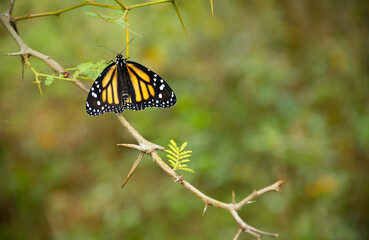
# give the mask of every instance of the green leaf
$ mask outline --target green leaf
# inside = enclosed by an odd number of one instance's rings
[[[191,155],[190,154],[186,154],[186,155],[179,156],[178,160],[179,159],[182,159],[190,157]],[[182,161],[183,161],[184,160],[182,160]]]
[[[91,62],[84,62],[86,63],[81,63],[76,67],[78,71],[80,71],[83,75],[85,72],[86,71],[93,67],[93,63]]]
[[[188,168],[185,168],[181,169],[181,170],[193,173],[194,173],[196,172],[192,169]]]
[[[175,154],[170,150],[166,150],[166,152],[167,152],[171,155],[176,156],[176,154]]]
[[[78,70],[74,72],[73,77],[75,79],[79,76],[80,72],[79,70]]]
[[[167,157],[174,161],[177,161],[177,158],[171,155],[167,155]]]
[[[168,145],[171,150],[166,150],[167,154],[168,161],[174,171],[181,170],[189,172],[194,173],[194,170],[189,168],[187,164],[183,164],[185,163],[189,163],[191,159],[187,159],[191,156],[192,151],[188,150],[184,151],[188,143],[189,142],[185,142],[181,145],[180,149],[178,146],[175,141],[171,139],[169,144]]]
[[[93,65],[93,68],[99,70],[103,70],[108,64],[104,61],[106,60],[102,60],[98,62]]]
[[[119,20],[116,21],[117,24],[124,29],[126,29],[129,25],[128,23],[124,21],[119,19]],[[128,28],[128,31],[140,37],[142,37],[142,35],[134,31],[130,28]]]
[[[48,86],[49,86],[53,83],[54,79],[54,76],[52,75],[48,75],[45,81],[45,85]]]
[[[95,63],[89,62],[79,64],[76,68],[77,68],[73,76],[75,78],[82,74],[88,78],[92,79],[96,79],[101,72],[107,67],[108,63],[105,62],[105,60],[101,60],[101,61]]]
[[[102,17],[107,20],[111,21],[115,21],[115,19],[113,17],[99,13],[99,14],[94,13],[96,12],[86,12],[84,13],[88,16],[100,18]]]
[[[168,145],[172,150],[175,154],[172,154],[176,156],[179,154],[178,148],[173,147],[175,146],[169,145]]]
[[[186,146],[187,146],[188,142],[184,142],[180,148],[180,150],[178,151],[182,152]]]
[[[129,26],[129,24],[122,20],[119,20],[115,22],[121,27],[125,29],[125,28]]]
[[[186,151],[181,152],[181,154],[180,155],[192,153],[192,151],[190,150]]]
[[[170,144],[176,148],[178,148],[176,143],[172,138],[170,141]]]

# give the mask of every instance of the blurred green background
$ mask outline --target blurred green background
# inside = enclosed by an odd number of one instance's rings
[[[266,231],[279,233],[281,239],[369,239],[369,115],[369,1],[242,0],[224,1],[214,0],[215,17],[211,16],[209,0],[179,0],[179,5],[188,33],[184,33],[172,4],[165,4],[135,9],[129,13],[130,28],[141,35],[130,44],[130,59],[146,65],[161,75],[177,94],[178,102],[172,109],[149,109],[140,112],[126,111],[122,114],[147,139],[165,147],[173,137],[178,143],[188,141],[193,154],[190,166],[197,174],[185,173],[184,177],[207,195],[230,203],[232,187],[236,193],[236,200],[240,200],[256,189],[264,187],[279,179],[286,179],[282,193],[270,193],[257,199],[256,203],[243,207],[240,214],[250,225]],[[232,239],[238,229],[230,214],[220,209],[210,208],[202,218],[203,202],[174,181],[146,156],[123,191],[120,186],[139,152],[117,147],[116,143],[134,143],[133,139],[112,114],[92,118],[85,113],[86,93],[67,81],[56,81],[49,87],[42,85],[43,97],[39,93],[32,72],[26,67],[23,80],[20,58],[4,56],[19,49],[4,27],[0,28],[0,239]],[[51,57],[67,68],[89,61],[115,60],[115,54],[97,46],[101,44],[118,52],[125,47],[125,31],[117,25],[87,16],[85,12],[95,10],[105,15],[117,12],[99,8],[83,7],[56,17],[46,17],[20,21],[17,26],[21,36],[29,46]],[[13,16],[60,9],[79,2],[70,0],[64,1],[16,0]],[[31,58],[31,63],[40,72],[51,73],[50,69],[37,59]],[[9,1],[0,1],[0,11],[6,11]],[[253,239],[243,234],[239,239]],[[128,5],[138,1],[122,1]]]

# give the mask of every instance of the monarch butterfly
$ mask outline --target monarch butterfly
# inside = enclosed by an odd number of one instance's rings
[[[172,106],[176,103],[176,97],[174,93],[167,83],[158,75],[154,72],[140,64],[123,58],[121,54],[116,55],[117,60],[106,67],[97,78],[90,89],[86,103],[86,111],[88,115],[97,116],[109,112],[120,113],[124,111],[124,109],[135,110],[142,110],[148,107],[155,107],[168,108]]]

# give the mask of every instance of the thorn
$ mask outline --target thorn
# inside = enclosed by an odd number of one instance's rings
[[[234,188],[232,188],[232,203],[235,204],[235,195]]]
[[[255,237],[259,240],[261,240],[262,236],[261,234],[250,230],[249,228],[245,229],[244,228],[243,232],[246,232],[244,233],[249,234]]]
[[[22,71],[22,80],[24,80],[24,70],[25,60],[23,56],[21,56]]]
[[[122,188],[123,188],[130,178],[140,162],[144,154],[143,152],[140,152],[140,154],[137,159],[134,163],[124,182],[121,187]]]
[[[245,204],[249,204],[254,203],[257,201],[249,201]]]
[[[33,81],[32,83],[37,84],[37,85],[39,89],[41,97],[43,95],[42,92],[41,86],[40,82]]]
[[[117,144],[117,146],[122,146],[135,149],[141,151],[143,151],[141,147],[139,145],[133,144],[124,143],[120,144]]]
[[[254,190],[252,194],[253,195],[256,197],[259,196],[258,191],[256,190]]]
[[[21,52],[16,52],[14,53],[8,53],[5,55],[10,56],[20,56],[24,54]]]
[[[164,147],[157,145],[156,146],[156,150],[161,150],[159,151],[167,152]]]
[[[214,16],[214,11],[213,4],[213,0],[210,0],[210,3],[212,16]]]
[[[233,239],[233,240],[237,240],[240,235],[242,232],[243,231],[242,228],[239,228],[234,238]]]
[[[203,217],[208,207],[211,206],[210,204],[206,203],[202,214]]]

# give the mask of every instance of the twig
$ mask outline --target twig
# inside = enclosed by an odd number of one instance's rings
[[[123,2],[122,4],[120,0],[115,0],[116,3],[121,6],[123,10],[127,10],[127,8],[124,4],[123,6]]]
[[[72,10],[85,6],[92,6],[105,8],[112,9],[122,10],[127,11],[131,10],[135,8],[143,7],[151,5],[161,4],[162,3],[172,2],[175,0],[162,0],[145,3],[128,6],[123,5],[119,0],[115,0],[115,2],[120,6],[116,6],[107,4],[102,4],[93,2],[85,1],[59,10],[46,12],[42,13],[30,14],[22,16],[15,17],[13,18],[15,22],[27,19],[49,16],[59,16],[64,13],[68,11]]]
[[[158,0],[160,1],[156,1],[144,3],[132,5],[127,7],[128,11],[129,10],[136,8],[152,5],[171,2],[174,0]]]
[[[122,9],[122,7],[120,6],[115,6],[106,4],[102,4],[86,1],[79,3],[66,8],[65,8],[55,11],[46,12],[42,13],[32,14],[21,16],[15,17],[13,18],[15,22],[27,19],[35,18],[39,17],[50,16],[57,16],[61,15],[61,14],[71,10],[85,6],[91,6],[107,8],[112,9]]]

